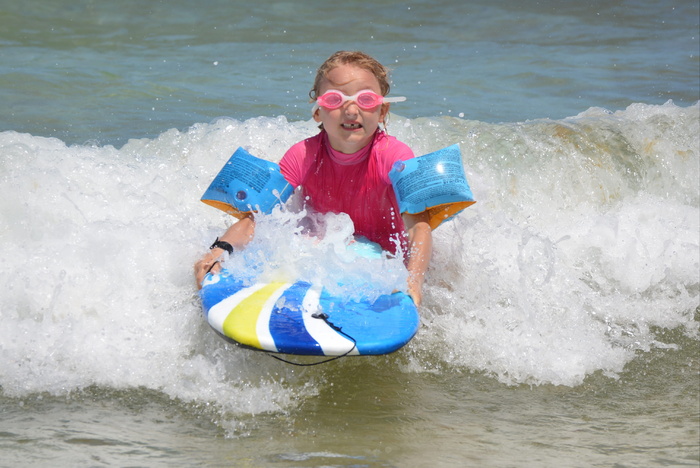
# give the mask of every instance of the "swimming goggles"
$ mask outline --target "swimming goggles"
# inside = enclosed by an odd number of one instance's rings
[[[405,101],[406,97],[384,97],[370,90],[362,90],[352,96],[348,96],[337,90],[330,90],[318,97],[312,109],[313,114],[320,106],[330,110],[338,109],[347,101],[353,101],[363,110],[370,110],[375,108],[383,103],[400,102]]]

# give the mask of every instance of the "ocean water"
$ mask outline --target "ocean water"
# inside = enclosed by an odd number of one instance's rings
[[[697,1],[376,1],[349,5],[315,1],[255,3],[232,1],[184,2],[0,1],[0,407],[0,466],[376,466],[581,467],[698,466],[700,459],[700,35]],[[419,333],[405,348],[389,356],[349,358],[301,369],[221,341],[203,321],[191,266],[232,219],[198,201],[214,175],[238,146],[276,162],[291,144],[316,133],[307,96],[318,64],[338,49],[365,49],[393,69],[392,93],[409,99],[393,106],[388,130],[421,155],[458,142],[477,203],[435,232],[434,256],[426,281]],[[294,233],[273,227],[290,221],[279,212],[261,221],[270,226],[258,242],[277,247],[278,262],[295,265]],[[335,275],[337,263],[319,260],[318,275]],[[369,273],[350,265],[349,273],[364,277]],[[349,227],[340,220],[329,220],[342,232]]]

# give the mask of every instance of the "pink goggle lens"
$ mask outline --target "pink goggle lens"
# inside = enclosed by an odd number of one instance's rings
[[[330,90],[317,98],[317,101],[312,111],[313,112],[320,106],[330,110],[338,109],[347,101],[354,101],[362,110],[371,110],[386,102],[401,102],[407,99],[404,97],[384,97],[370,90],[364,90],[360,91],[354,95],[348,96],[337,90]]]
[[[383,101],[383,97],[371,91],[361,91],[352,96],[348,96],[339,91],[333,90],[329,90],[317,99],[319,105],[328,109],[335,109],[339,108],[347,101],[355,101],[359,107],[365,110],[371,109],[380,105]]]

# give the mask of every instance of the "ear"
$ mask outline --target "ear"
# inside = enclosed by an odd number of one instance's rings
[[[379,119],[378,122],[383,123],[387,114],[389,113],[390,105],[390,103],[383,103],[381,107]]]
[[[315,121],[320,123],[321,122],[320,113],[320,109],[317,109],[313,114],[312,116]]]

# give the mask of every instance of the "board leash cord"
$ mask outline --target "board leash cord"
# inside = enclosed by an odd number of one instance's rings
[[[341,355],[337,356],[321,361],[313,363],[297,363],[280,357],[273,354],[268,354],[275,359],[294,366],[307,367],[328,363],[347,356],[356,348],[356,339],[341,330],[341,328],[331,322],[328,314],[321,312],[319,313],[315,313],[310,316],[313,318],[322,320],[331,328],[352,341],[353,345],[348,351]]]

